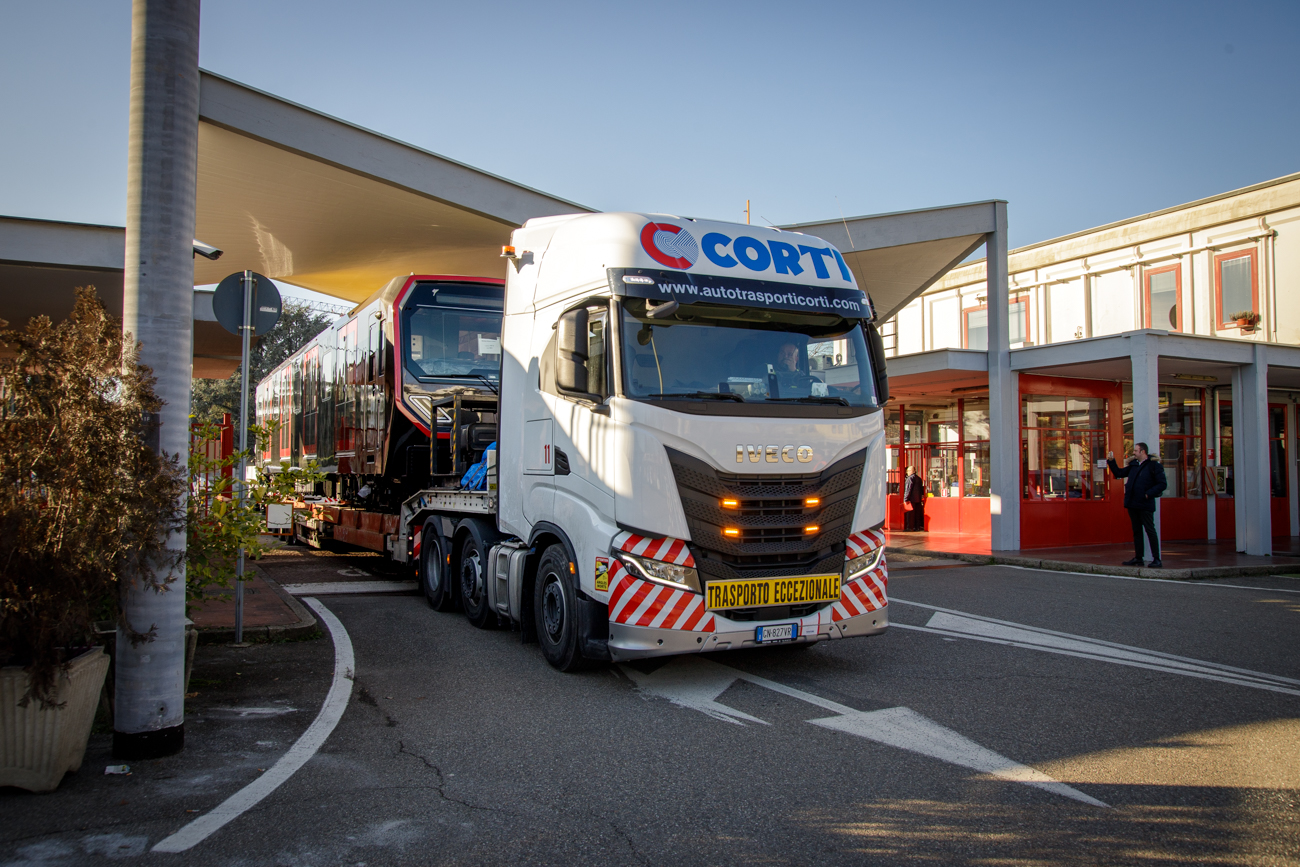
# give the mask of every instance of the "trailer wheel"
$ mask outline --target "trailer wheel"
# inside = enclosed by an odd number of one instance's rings
[[[458,587],[463,609],[469,621],[476,627],[487,628],[491,625],[493,613],[488,604],[486,581],[487,560],[486,547],[473,525],[470,525],[469,531],[461,537],[457,572],[459,583]]]
[[[564,672],[573,672],[587,667],[588,663],[578,650],[578,602],[569,570],[571,564],[564,545],[556,544],[546,549],[539,563],[534,589],[534,612],[537,636],[544,656],[553,667]]]
[[[430,607],[439,611],[449,611],[453,608],[454,596],[447,580],[443,554],[439,541],[439,536],[433,527],[424,527],[421,545],[420,558],[420,573],[423,592]]]

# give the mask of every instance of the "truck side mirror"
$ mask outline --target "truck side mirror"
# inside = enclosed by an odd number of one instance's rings
[[[557,325],[556,360],[556,386],[561,390],[585,393],[588,389],[586,362],[587,358],[588,312],[585,307],[567,311],[561,316]]]

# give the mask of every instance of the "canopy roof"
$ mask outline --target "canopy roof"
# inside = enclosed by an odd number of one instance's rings
[[[832,243],[842,252],[860,287],[870,294],[880,321],[888,319],[986,242],[986,235],[996,230],[995,200],[965,204],[786,226],[782,228],[814,235]]]
[[[411,273],[504,277],[505,268],[499,253],[512,231],[533,217],[592,212],[589,208],[538,191],[207,72],[201,72],[196,237],[225,251],[220,260],[195,259],[194,284],[210,284],[244,269],[355,302],[370,296],[395,276]],[[977,248],[995,228],[993,201],[783,227],[823,238],[840,249],[861,287],[871,294],[879,317],[887,319]],[[125,231],[119,227],[0,217],[0,318],[17,323],[40,313],[59,320],[71,309],[74,286],[94,284],[111,312],[121,314]],[[235,370],[239,342],[212,320],[210,298],[199,296],[195,306],[194,374],[221,378]]]
[[[201,76],[196,236],[226,252],[219,261],[196,260],[195,283],[213,283],[235,270],[252,269],[269,277],[354,301],[361,301],[397,275],[411,273],[504,277],[500,248],[509,242],[510,232],[532,217],[589,212],[590,208],[557,198],[309,109],[205,71]]]

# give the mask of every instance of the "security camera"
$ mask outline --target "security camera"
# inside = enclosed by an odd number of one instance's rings
[[[194,238],[193,245],[193,254],[202,256],[210,260],[217,260],[222,256],[224,251]]]

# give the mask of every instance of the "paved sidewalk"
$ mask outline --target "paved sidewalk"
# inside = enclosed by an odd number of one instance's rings
[[[247,564],[244,598],[244,640],[266,640],[303,638],[314,634],[319,629],[315,618],[294,596],[417,592],[417,586],[407,572],[397,570],[377,553],[365,551],[328,551],[299,546],[283,546],[271,550],[260,559]],[[214,598],[192,605],[190,617],[200,632],[200,642],[206,644],[233,641],[235,617],[234,591],[226,591],[227,599]]]
[[[307,640],[239,646],[211,645],[198,648],[185,706],[185,747],[180,753],[160,759],[129,762],[130,775],[105,775],[106,767],[124,764],[112,756],[112,734],[102,729],[92,733],[82,767],[66,775],[56,791],[38,794],[0,786],[0,865],[73,865],[180,862],[149,854],[149,847],[212,808],[268,770],[303,733],[319,713],[335,671],[332,638],[322,634]],[[248,827],[237,822],[230,830],[237,833]]]

